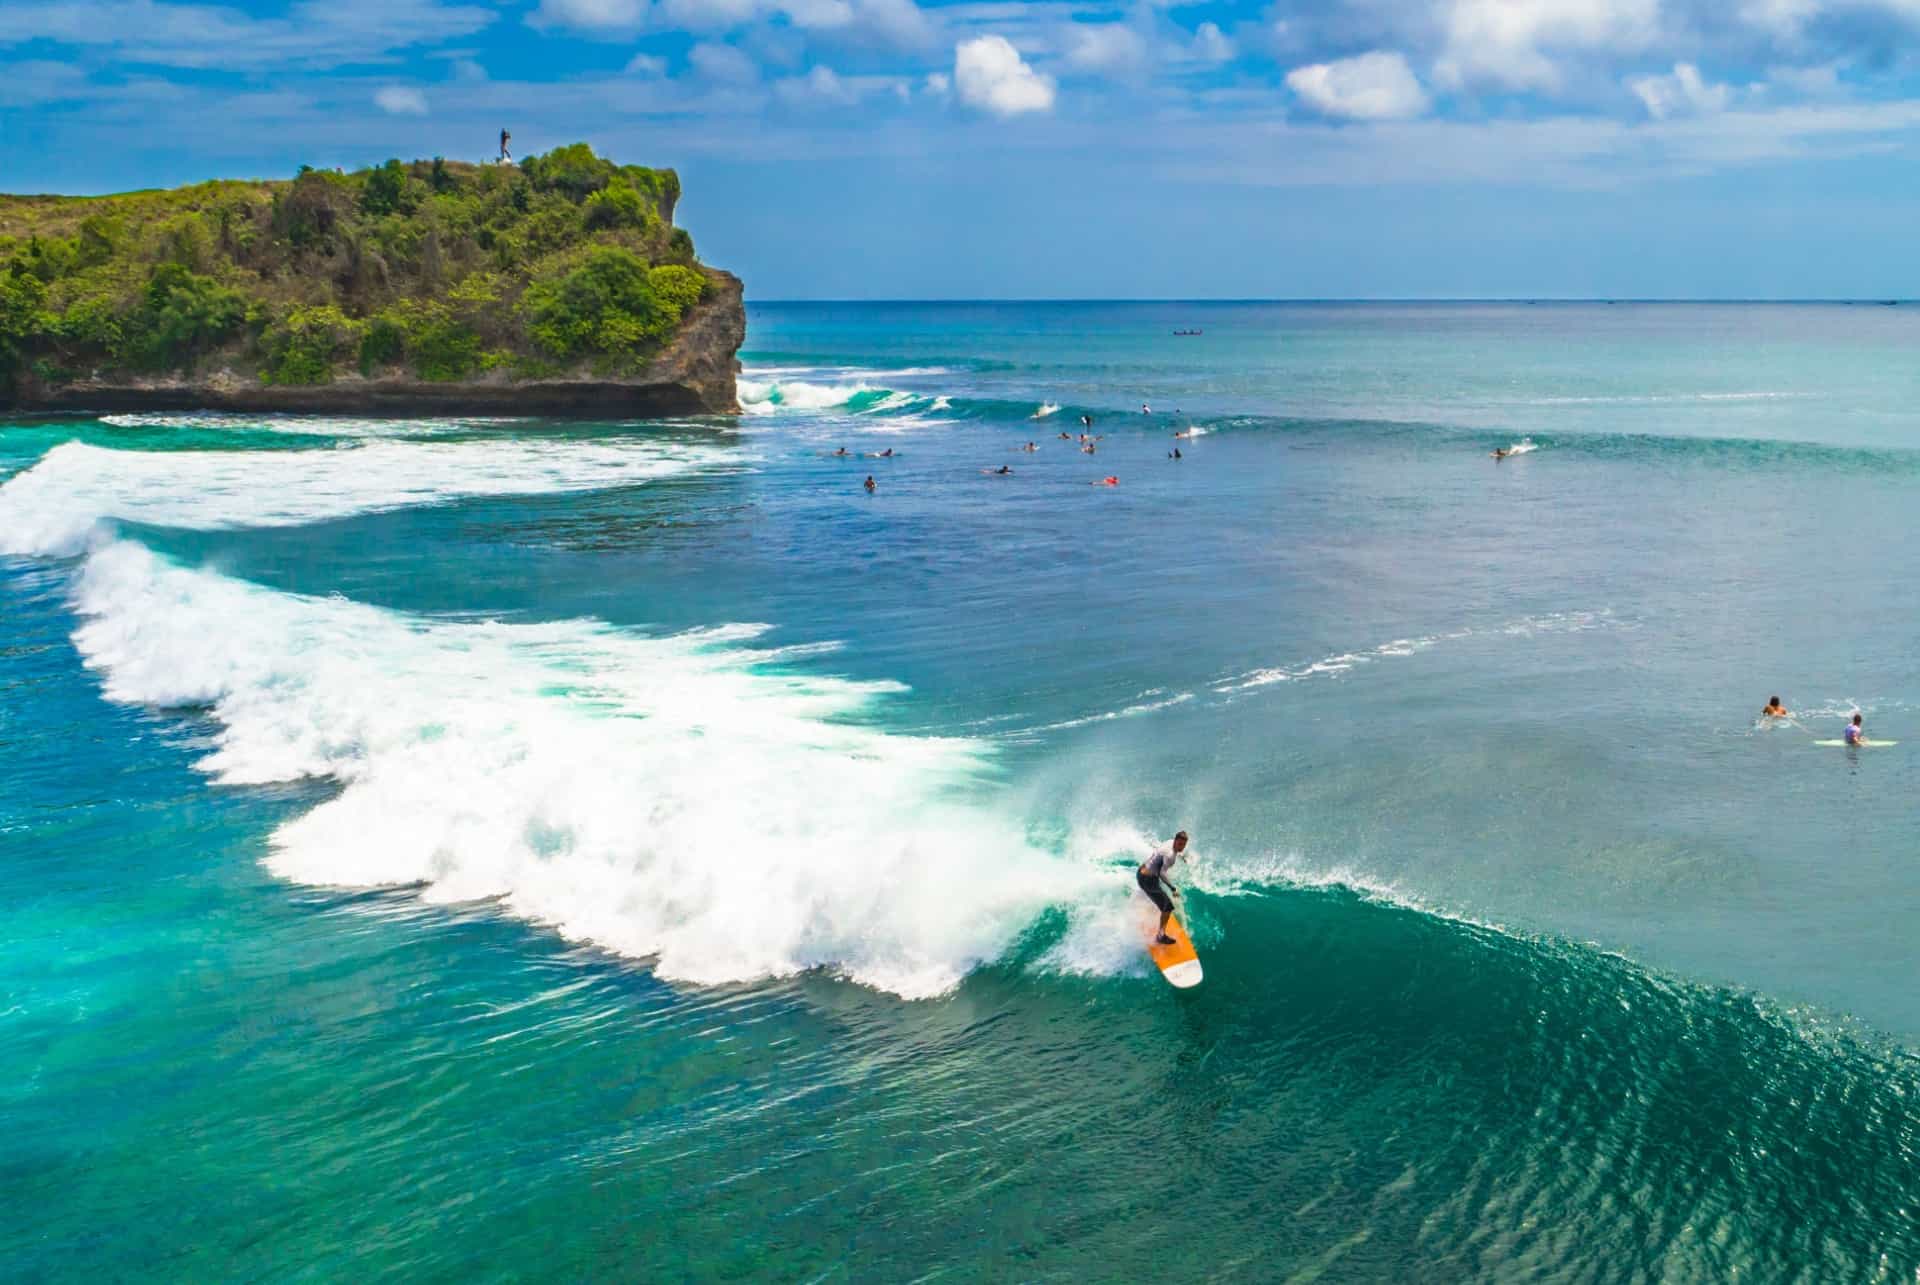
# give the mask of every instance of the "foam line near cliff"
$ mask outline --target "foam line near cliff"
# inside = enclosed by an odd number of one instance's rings
[[[346,449],[242,452],[113,450],[73,441],[53,448],[31,468],[0,485],[0,554],[77,553],[96,524],[111,518],[206,529],[293,525],[480,496],[581,491],[630,484],[738,462],[743,458],[728,448],[637,438],[591,442],[522,440],[452,442],[372,441]]]

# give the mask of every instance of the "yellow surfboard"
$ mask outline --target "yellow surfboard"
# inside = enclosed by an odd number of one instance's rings
[[[1147,943],[1150,956],[1168,982],[1176,988],[1192,988],[1202,981],[1202,967],[1190,938],[1177,913],[1167,922],[1166,935],[1173,939],[1173,945],[1160,945],[1153,939],[1158,917],[1156,913],[1147,923]]]

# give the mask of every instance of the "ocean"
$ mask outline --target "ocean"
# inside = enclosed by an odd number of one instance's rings
[[[738,420],[607,423],[158,415],[0,421],[0,1268],[7,1280],[309,1278],[741,1280],[1920,1280],[1920,995],[1912,930],[1919,904],[1920,309],[1859,304],[756,304],[751,310]],[[1185,905],[1206,981],[1175,992],[1146,961],[1132,866],[1177,828],[1193,835]],[[1825,748],[1855,711],[1884,746]]]

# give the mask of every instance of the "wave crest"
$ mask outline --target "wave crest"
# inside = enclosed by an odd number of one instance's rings
[[[654,958],[660,975],[702,983],[743,981],[820,967],[907,998],[938,995],[1007,950],[1048,906],[1096,911],[1121,904],[1126,892],[1114,866],[1035,847],[986,781],[991,751],[982,741],[890,734],[857,719],[898,685],[774,672],[753,625],[655,639],[583,619],[544,624],[453,623],[414,618],[343,600],[294,596],[166,562],[138,544],[116,540],[89,555],[76,590],[79,650],[115,702],[208,708],[221,727],[200,768],[222,782],[244,785],[318,778],[339,783],[339,794],[275,831],[269,868],[293,881],[334,886],[418,885],[432,902],[497,898],[505,910],[624,955]],[[1138,944],[1122,936],[1118,950],[1138,962]]]
[[[72,441],[53,448],[31,468],[0,485],[0,553],[39,555],[76,553],[101,521],[116,519],[207,529],[292,525],[481,496],[581,491],[639,482],[738,461],[739,457],[726,448],[636,438],[597,442],[513,440],[469,442],[374,441],[335,449],[243,452],[115,450]]]

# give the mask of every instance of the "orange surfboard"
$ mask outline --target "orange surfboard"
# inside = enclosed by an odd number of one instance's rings
[[[1192,988],[1202,981],[1202,967],[1190,938],[1177,913],[1167,923],[1166,935],[1173,939],[1173,945],[1161,945],[1154,941],[1154,930],[1157,920],[1157,913],[1147,923],[1147,941],[1149,954],[1168,982],[1176,988]]]

